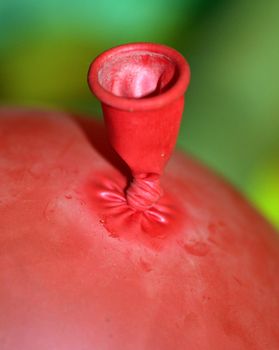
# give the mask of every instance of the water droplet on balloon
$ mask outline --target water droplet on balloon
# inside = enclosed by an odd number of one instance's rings
[[[145,272],[151,272],[153,270],[151,264],[143,259],[141,257],[139,261],[141,267],[144,271]]]
[[[199,256],[201,257],[207,255],[207,254],[209,250],[209,246],[204,242],[194,241],[190,241],[184,244],[184,248],[186,252],[192,255]]]

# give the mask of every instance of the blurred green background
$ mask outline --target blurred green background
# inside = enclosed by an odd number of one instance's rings
[[[100,113],[100,109],[87,88],[86,77],[89,64],[98,53],[112,46],[132,41],[153,41],[173,46],[186,56],[191,66],[192,80],[187,95],[185,112],[178,145],[195,155],[225,176],[246,194],[270,221],[279,227],[279,35],[279,0],[256,0],[252,2],[247,0],[140,0],[86,0],[82,1],[56,0],[41,1],[37,0],[2,0],[0,4],[0,104],[41,105],[90,114]]]

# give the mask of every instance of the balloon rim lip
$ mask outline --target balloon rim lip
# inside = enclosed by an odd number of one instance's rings
[[[120,45],[105,51],[96,57],[90,65],[88,73],[88,84],[92,93],[104,104],[119,109],[131,111],[136,110],[146,110],[162,108],[164,106],[174,101],[184,95],[189,84],[190,78],[190,70],[189,65],[185,58],[179,52],[172,48],[164,45],[145,42],[139,42]],[[174,84],[164,92],[158,95],[152,97],[132,98],[123,97],[115,95],[104,88],[100,83],[98,78],[98,74],[105,61],[118,54],[134,51],[144,51],[161,54],[170,59],[177,69],[178,76]]]

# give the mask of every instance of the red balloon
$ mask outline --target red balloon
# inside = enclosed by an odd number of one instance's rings
[[[139,182],[130,179],[130,170],[108,143],[103,125],[91,119],[76,117],[59,112],[34,109],[0,108],[0,350],[51,350],[134,349],[245,350],[279,349],[279,277],[279,242],[275,230],[224,180],[193,159],[176,151],[163,172],[165,160],[154,156],[154,148],[139,158],[127,157],[133,152],[122,145],[129,142],[131,148],[140,153],[140,136],[126,138],[120,148],[117,138],[111,143],[131,168],[133,177],[139,177]],[[144,186],[139,191],[147,204],[143,209],[127,201],[130,186]],[[172,105],[172,97],[163,107],[160,102],[163,92],[158,95],[140,99],[128,97],[133,101],[157,100],[161,108]],[[178,90],[175,79],[166,94],[170,92],[184,102],[180,94],[187,84]],[[145,186],[160,188],[159,196],[149,196]],[[174,142],[172,137],[167,146],[163,139],[155,148],[163,145],[170,154]],[[146,143],[152,131],[147,124],[142,130]],[[141,183],[143,173],[149,176],[145,183]],[[152,84],[147,81],[144,86]]]

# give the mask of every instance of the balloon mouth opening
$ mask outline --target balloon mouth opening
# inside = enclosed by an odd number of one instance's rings
[[[190,79],[190,72],[188,64],[182,55],[173,49],[163,45],[148,43],[136,43],[123,45],[116,47],[104,52],[94,60],[90,67],[88,77],[88,82],[92,91],[103,103],[116,108],[129,110],[161,108],[163,105],[167,104],[180,97],[185,93]]]
[[[141,50],[138,51],[124,52],[112,57],[104,62],[99,71],[98,76],[98,82],[105,90],[116,96],[127,98],[141,99],[159,95],[167,91],[170,87],[174,85],[178,75],[177,68],[174,62],[164,55]]]

